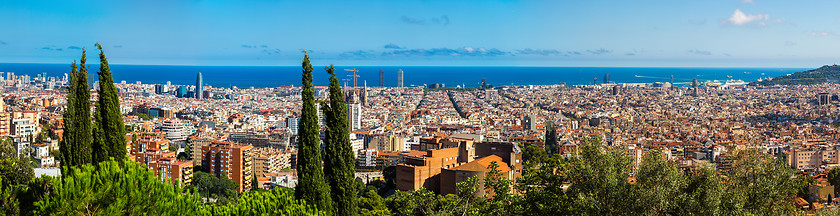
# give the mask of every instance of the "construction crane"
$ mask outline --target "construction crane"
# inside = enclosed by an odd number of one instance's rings
[[[348,75],[346,76],[352,77],[353,81],[353,90],[355,90],[357,86],[357,78],[359,77],[356,73],[356,72],[360,72],[354,68],[352,69],[344,69],[344,71],[348,71],[348,72],[352,71],[353,73],[352,75]]]

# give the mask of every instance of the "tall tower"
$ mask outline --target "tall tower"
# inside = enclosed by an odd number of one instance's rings
[[[203,97],[203,80],[202,73],[200,72],[198,72],[196,80],[195,97],[195,98],[200,99],[204,98]]]
[[[348,129],[351,131],[356,131],[360,129],[361,129],[361,118],[362,112],[361,105],[358,103],[347,103],[348,121]]]
[[[604,76],[604,78],[603,83],[606,84],[610,82],[610,74],[608,73],[607,72]]]
[[[380,69],[379,74],[379,87],[383,87],[385,86],[384,81],[384,69]]]
[[[404,80],[403,73],[404,73],[400,68],[397,73],[397,87],[404,87]]]

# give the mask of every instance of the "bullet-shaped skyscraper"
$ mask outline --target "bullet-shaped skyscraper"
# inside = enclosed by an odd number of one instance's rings
[[[398,79],[397,87],[404,87],[404,83],[403,72],[400,68],[397,73]]]
[[[202,99],[203,97],[203,80],[202,73],[200,72],[198,72],[196,80],[195,94],[194,94],[196,99]]]

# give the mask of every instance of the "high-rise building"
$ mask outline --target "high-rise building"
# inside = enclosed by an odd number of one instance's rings
[[[831,99],[831,95],[828,94],[830,93],[819,93],[818,96],[818,104],[821,105],[826,105],[830,103]]]
[[[384,69],[380,69],[379,74],[379,87],[383,87],[385,86],[384,81]]]
[[[607,72],[604,76],[603,84],[604,83],[606,84],[610,82],[610,74],[608,73]]]
[[[482,78],[481,82],[481,86],[482,88],[486,88],[487,87],[486,78]]]
[[[230,179],[238,184],[237,191],[242,192],[249,191],[251,188],[252,173],[253,165],[252,146],[235,144],[231,142],[218,141],[202,147],[201,151],[203,155],[202,160],[202,168],[207,172],[214,174],[218,177]]]
[[[614,85],[616,86],[613,86],[612,91],[612,95],[618,95],[620,92],[620,87],[618,85]]]
[[[176,97],[181,98],[183,98],[187,96],[187,93],[188,91],[186,86],[179,86],[176,96]]]
[[[293,135],[296,135],[298,132],[299,127],[298,122],[299,124],[300,117],[295,117],[293,118],[288,118],[287,121],[287,125],[288,127],[291,131]]]
[[[397,87],[404,87],[404,73],[400,68],[397,73],[398,78],[397,79]]]
[[[204,98],[203,97],[203,80],[202,73],[200,72],[198,72],[197,76],[196,81],[195,98],[200,99]]]
[[[536,128],[536,117],[532,114],[528,114],[530,115],[526,115],[523,119],[523,125],[522,125],[524,130],[535,130]]]
[[[361,129],[361,114],[362,116],[361,104],[355,103],[347,103],[349,130],[351,131],[355,131]]]
[[[155,84],[155,94],[162,94],[164,92],[163,89],[163,85],[159,84]]]

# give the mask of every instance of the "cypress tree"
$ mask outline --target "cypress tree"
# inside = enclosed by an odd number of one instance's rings
[[[324,111],[327,123],[325,135],[325,164],[324,168],[331,190],[330,192],[336,208],[335,215],[356,215],[357,209],[354,171],[353,154],[349,136],[347,107],[344,98],[344,93],[335,74],[335,67],[331,65],[324,68],[330,76],[330,102],[328,107],[325,101],[321,106]]]
[[[554,154],[558,153],[558,147],[556,130],[553,125],[553,124],[550,120],[546,122],[544,144],[545,151],[551,156]]]
[[[66,107],[63,114],[63,120],[65,125],[65,129],[63,132],[63,138],[59,144],[59,150],[62,156],[61,159],[62,167],[66,167],[75,166],[78,162],[79,157],[75,154],[76,152],[74,147],[76,142],[74,130],[78,129],[76,125],[77,121],[75,116],[76,112],[75,97],[77,93],[76,88],[75,77],[78,71],[75,60],[71,66],[71,70],[69,73],[69,83],[66,100]]]
[[[97,42],[96,45],[100,52],[99,56],[100,58],[99,87],[98,93],[99,95],[96,108],[96,119],[97,121],[95,131],[96,131],[98,146],[107,151],[107,156],[121,162],[125,158],[127,153],[126,146],[126,135],[125,128],[120,110],[119,96],[113,81],[112,73],[110,70],[108,62],[101,45]]]
[[[297,165],[298,181],[295,191],[295,197],[306,201],[306,203],[315,205],[319,210],[326,211],[332,210],[329,189],[325,183],[323,169],[320,147],[318,118],[315,106],[314,92],[312,84],[312,74],[313,68],[309,60],[308,53],[304,52],[305,54],[302,65],[302,87],[301,92],[302,104],[300,121],[298,125],[299,143],[299,149],[297,159]]]
[[[60,144],[60,152],[62,155],[62,164],[68,167],[91,163],[91,143],[92,139],[91,132],[90,109],[90,94],[87,77],[86,53],[83,48],[79,69],[73,62],[69,76],[69,83],[67,97],[67,103],[64,115],[65,130],[63,138]]]

